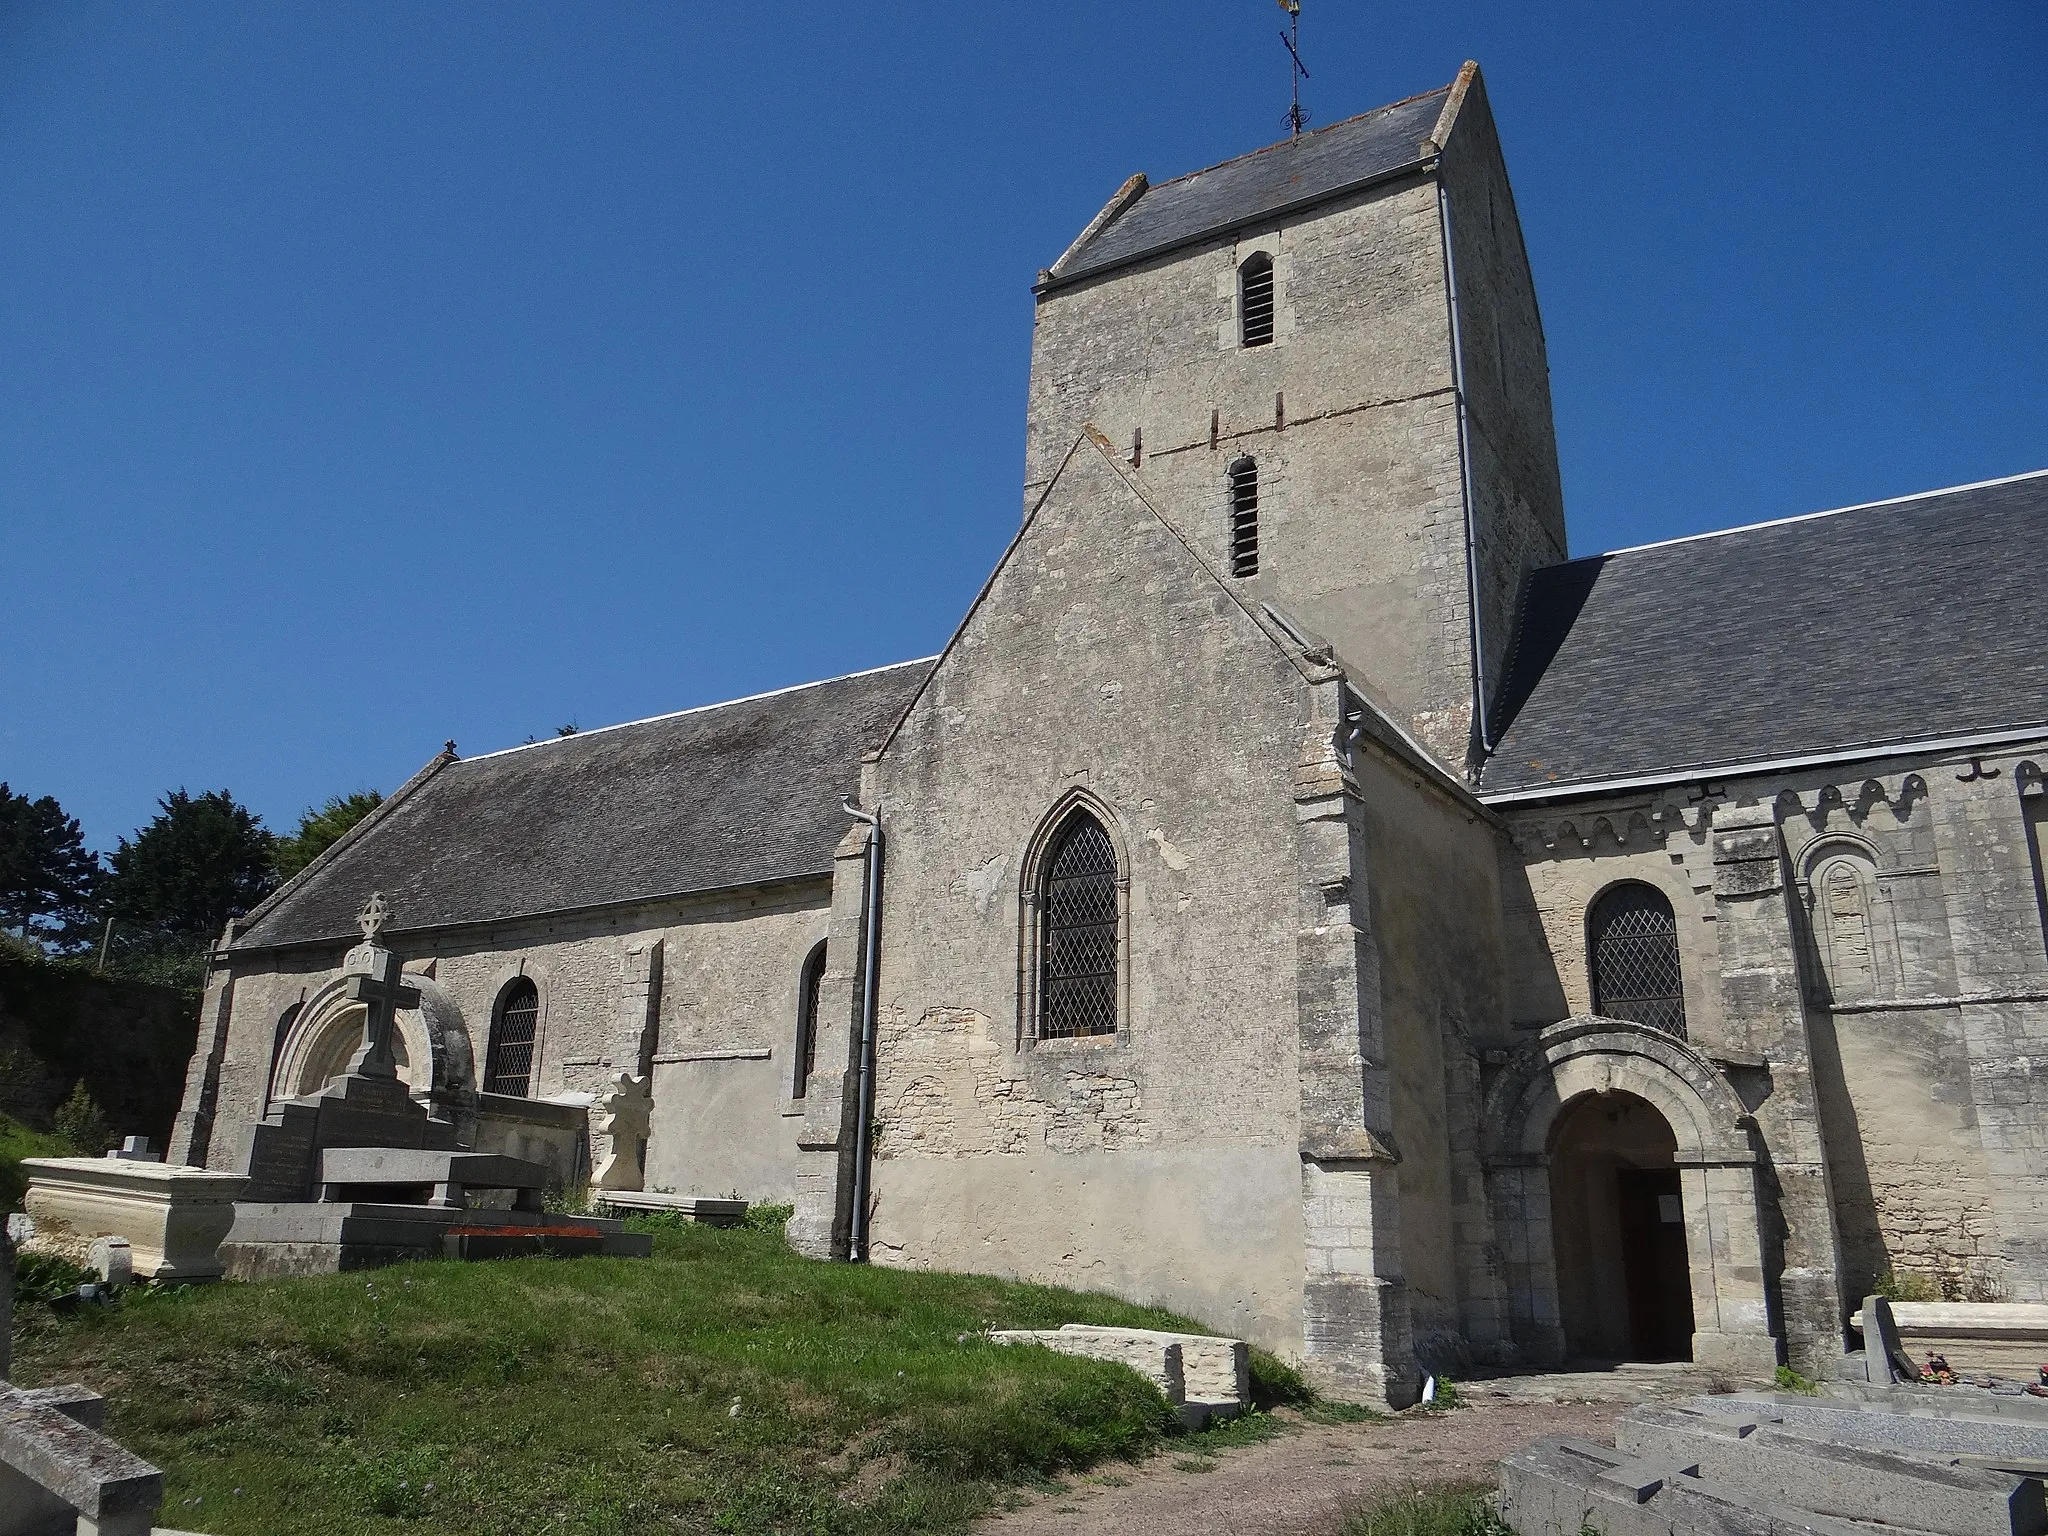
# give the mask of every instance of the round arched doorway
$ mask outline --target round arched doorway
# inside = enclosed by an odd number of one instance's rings
[[[1549,1151],[1552,1226],[1560,1311],[1568,1355],[1595,1360],[1673,1361],[1691,1359],[1694,1322],[1683,1196],[1673,1129],[1653,1105],[1628,1092],[1605,1091],[1584,1094],[1564,1106],[1553,1125]]]
[[[1488,1089],[1479,1131],[1489,1213],[1499,1255],[1500,1299],[1512,1347],[1530,1364],[1560,1364],[1574,1353],[1598,1351],[1607,1358],[1643,1358],[1649,1349],[1742,1376],[1768,1377],[1778,1361],[1765,1284],[1757,1152],[1750,1135],[1753,1123],[1722,1073],[1690,1044],[1662,1028],[1587,1014],[1547,1026],[1512,1054]],[[1644,1244],[1636,1269],[1649,1309],[1643,1350],[1628,1314],[1629,1266],[1622,1249],[1624,1199],[1634,1203],[1628,1226]],[[1688,1277],[1689,1312],[1667,1289],[1674,1265]],[[1682,1324],[1691,1327],[1690,1350],[1670,1342]],[[1558,1218],[1560,1196],[1575,1208]],[[1675,1213],[1678,1233],[1663,1230]]]

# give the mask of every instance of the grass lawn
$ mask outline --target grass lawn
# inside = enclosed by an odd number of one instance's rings
[[[1493,1505],[1491,1490],[1484,1487],[1452,1485],[1401,1495],[1351,1514],[1337,1536],[1514,1536]]]
[[[57,1157],[78,1155],[78,1149],[60,1134],[34,1131],[6,1114],[0,1114],[0,1212],[19,1211],[27,1183],[26,1173],[18,1166],[22,1159],[29,1157]]]
[[[224,1536],[396,1533],[887,1532],[954,1532],[1002,1499],[1003,1487],[1157,1449],[1174,1427],[1155,1389],[1122,1367],[984,1342],[981,1329],[1086,1322],[1190,1329],[1184,1318],[1108,1298],[988,1279],[810,1262],[791,1254],[773,1224],[725,1231],[654,1220],[654,1258],[424,1263],[349,1275],[138,1294],[112,1308],[59,1316],[37,1305],[18,1317],[15,1380],[27,1386],[79,1381],[109,1395],[109,1433],[168,1473],[162,1524]],[[1274,1394],[1306,1398],[1286,1368],[1260,1357],[1256,1373]],[[1215,1432],[1239,1440],[1251,1425]],[[1210,1437],[1175,1439],[1192,1450]]]

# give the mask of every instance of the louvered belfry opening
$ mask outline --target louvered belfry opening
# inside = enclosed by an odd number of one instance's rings
[[[1231,573],[1235,578],[1256,575],[1259,568],[1259,536],[1258,513],[1259,499],[1258,470],[1256,461],[1246,456],[1232,464],[1228,472],[1231,507],[1230,548]]]
[[[1076,810],[1065,820],[1049,853],[1041,891],[1040,1038],[1067,1038],[1115,1034],[1117,1027],[1117,991],[1119,894],[1116,855],[1105,829],[1091,814]]]
[[[1274,275],[1271,257],[1262,252],[1251,256],[1240,266],[1240,313],[1242,346],[1255,347],[1271,343],[1274,336]]]
[[[808,1079],[815,1067],[818,1008],[825,968],[827,951],[825,943],[820,942],[813,949],[805,962],[800,984],[799,1011],[796,1056],[792,1098],[805,1098]]]
[[[504,994],[488,1046],[484,1087],[485,1092],[522,1097],[529,1097],[539,1009],[538,991],[532,980],[522,979],[513,983]]]
[[[1588,920],[1594,976],[1594,1008],[1601,1015],[1644,1024],[1684,1038],[1686,1033],[1678,943],[1673,908],[1662,893],[1645,884],[1632,882],[1614,886],[1597,901]]]

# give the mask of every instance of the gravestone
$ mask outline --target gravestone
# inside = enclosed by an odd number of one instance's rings
[[[415,1101],[397,1071],[392,1042],[398,1008],[416,1006],[420,994],[406,982],[401,957],[379,940],[392,914],[381,893],[373,893],[358,917],[364,940],[343,959],[347,998],[365,1006],[362,1041],[344,1074],[315,1093],[278,1104],[250,1133],[245,1165],[248,1181],[220,1252],[228,1277],[241,1280],[353,1270],[433,1257],[482,1258],[536,1253],[647,1256],[652,1238],[625,1232],[619,1220],[544,1211],[547,1167],[524,1159],[460,1148],[455,1127]],[[470,1190],[513,1190],[511,1209],[471,1210]]]
[[[105,1155],[111,1159],[144,1162],[164,1162],[164,1154],[156,1149],[148,1136],[127,1136],[119,1148],[109,1150]]]
[[[609,1092],[600,1100],[597,1128],[599,1148],[592,1181],[594,1188],[606,1191],[640,1191],[644,1183],[644,1166],[652,1109],[649,1078],[622,1072],[615,1076]]]
[[[241,1198],[257,1204],[315,1200],[321,1154],[330,1148],[365,1147],[445,1151],[456,1150],[456,1128],[415,1101],[397,1071],[392,1042],[398,1008],[418,1005],[419,993],[405,981],[401,958],[379,940],[392,912],[381,893],[373,893],[357,917],[364,940],[344,956],[345,996],[366,1007],[362,1041],[343,1075],[311,1095],[278,1103],[249,1132],[243,1167],[249,1182]]]
[[[1921,1378],[1921,1370],[1904,1348],[1897,1323],[1888,1299],[1873,1295],[1865,1298],[1861,1315],[1864,1321],[1865,1346],[1864,1359],[1867,1378],[1872,1383],[1887,1385],[1900,1381],[1918,1382]]]

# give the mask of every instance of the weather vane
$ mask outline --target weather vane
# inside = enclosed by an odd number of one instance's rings
[[[1292,102],[1286,119],[1293,135],[1297,137],[1303,132],[1307,119],[1299,98],[1299,83],[1309,75],[1298,51],[1300,7],[1300,0],[1278,0],[1280,7],[1290,15],[1290,30],[1280,34],[1291,60]]]

